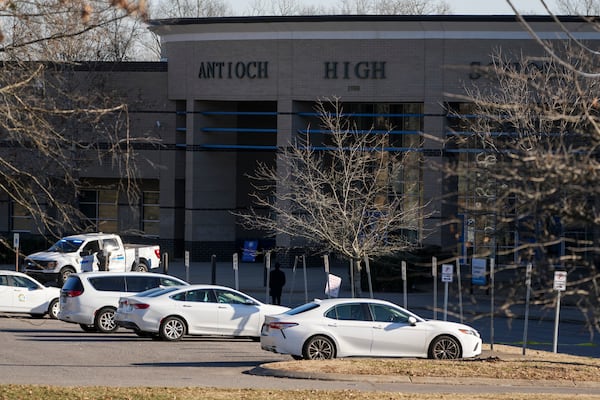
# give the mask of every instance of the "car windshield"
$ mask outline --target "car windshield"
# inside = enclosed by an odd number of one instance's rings
[[[49,252],[69,253],[77,251],[81,245],[83,241],[78,239],[61,239],[49,248],[48,251]]]

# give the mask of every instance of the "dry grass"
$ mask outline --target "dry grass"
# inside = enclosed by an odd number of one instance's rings
[[[339,359],[323,361],[288,361],[271,364],[274,368],[316,373],[315,372],[342,374],[405,376],[409,377],[480,378],[538,380],[593,382],[600,382],[600,359],[552,353],[527,349],[525,357],[521,354],[523,349],[509,346],[495,345],[493,352],[484,347],[484,355],[480,358],[452,361],[442,361],[418,359]]]
[[[483,357],[474,360],[442,361],[407,359],[343,359],[327,361],[290,361],[276,363],[272,365],[278,369],[291,368],[298,371],[325,372],[347,374],[382,375],[401,375],[417,377],[469,377],[512,379],[600,382],[600,360],[538,351],[528,350],[526,356],[522,356],[520,348],[496,345],[493,354],[486,350]],[[400,400],[461,400],[467,397],[471,400],[571,400],[591,399],[600,400],[600,395],[564,394],[552,394],[552,386],[540,394],[526,393],[486,393],[482,394],[422,393],[362,392],[357,391],[275,390],[196,388],[148,388],[62,387],[25,385],[0,385],[0,400],[33,399],[56,400],[68,398],[92,400],[107,399],[124,399],[165,400],[169,399],[204,400],[262,399],[277,400],[337,400],[356,399],[373,400],[377,399]]]
[[[456,394],[446,393],[428,394],[418,393],[362,392],[346,390],[342,391],[294,390],[285,391],[277,390],[229,389],[195,388],[104,388],[100,387],[78,388],[69,388],[44,386],[0,385],[0,399],[7,400],[39,399],[50,400],[159,400],[238,400],[349,400],[353,399],[368,400],[460,400],[467,398],[471,400],[578,400],[587,399],[600,400],[600,396],[573,395],[563,394],[527,394],[521,393],[499,394]]]

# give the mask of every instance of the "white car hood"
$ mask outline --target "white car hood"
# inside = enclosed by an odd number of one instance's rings
[[[26,257],[28,259],[47,261],[54,261],[65,256],[71,256],[75,253],[63,253],[53,252],[41,251],[43,252],[38,252],[31,254]]]
[[[426,320],[421,322],[417,322],[417,325],[422,327],[426,326],[436,330],[440,330],[450,332],[455,332],[460,329],[466,329],[476,331],[473,327],[459,323],[446,321],[434,320]]]

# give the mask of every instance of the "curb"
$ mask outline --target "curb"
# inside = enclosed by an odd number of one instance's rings
[[[456,385],[490,385],[506,387],[542,387],[546,388],[550,387],[571,388],[600,388],[600,382],[547,380],[502,379],[469,377],[454,377],[450,378],[440,377],[398,376],[376,375],[351,375],[335,373],[312,372],[298,371],[274,368],[266,364],[261,364],[247,372],[252,375],[283,378],[332,381],[354,381],[378,383],[421,384]]]

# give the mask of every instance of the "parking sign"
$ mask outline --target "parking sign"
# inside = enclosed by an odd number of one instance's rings
[[[567,290],[566,289],[567,276],[567,272],[565,271],[555,271],[554,278],[554,290],[563,291]]]
[[[453,264],[443,264],[442,267],[442,282],[452,282],[453,280]]]

